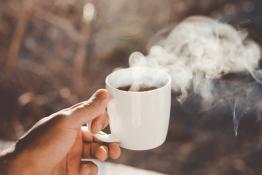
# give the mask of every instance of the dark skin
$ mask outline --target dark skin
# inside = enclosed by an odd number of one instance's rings
[[[106,110],[106,106],[109,100],[109,93],[104,89],[100,89],[87,101],[75,105],[69,108],[60,111],[48,117],[44,118],[38,122],[21,138],[17,141],[15,145],[0,156],[0,174],[17,175],[70,175],[96,175],[98,172],[97,166],[91,162],[84,162],[80,159],[93,158],[103,161],[109,158],[115,159],[119,158],[121,151],[118,143],[114,143],[106,144],[94,139],[93,134],[105,128],[108,124],[108,116]],[[92,133],[85,127],[81,126],[87,123],[91,123],[91,129]]]

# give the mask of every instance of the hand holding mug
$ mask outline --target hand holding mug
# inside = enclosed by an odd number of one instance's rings
[[[97,174],[98,169],[94,163],[80,161],[84,158],[93,158],[103,161],[110,157],[111,158],[115,159],[119,157],[121,152],[118,144],[116,143],[105,144],[94,139],[92,134],[86,127],[82,127],[82,125],[88,122],[92,122],[91,128],[92,132],[96,132],[106,127],[108,123],[108,119],[106,111],[106,107],[109,100],[109,95],[107,91],[103,89],[97,91],[88,101],[82,102],[71,107],[60,111],[48,117],[44,118],[38,122],[21,138],[17,142],[13,147],[6,151],[4,155],[0,156],[0,174],[17,175],[26,175],[31,174],[44,175],[49,174],[56,175],[74,175],[78,174],[82,175],[87,174],[93,175]]]

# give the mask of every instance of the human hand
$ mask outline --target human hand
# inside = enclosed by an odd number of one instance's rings
[[[96,140],[86,127],[81,126],[84,124],[92,122],[91,127],[91,131],[95,133],[105,128],[108,124],[108,118],[106,108],[109,98],[108,92],[104,89],[100,89],[87,101],[82,102],[71,107],[60,111],[48,117],[44,118],[35,124],[15,145],[10,153],[6,155],[8,174],[12,175],[23,174],[29,175],[33,174],[42,175],[93,175],[97,174],[98,170],[95,164],[91,162],[81,162],[81,159],[86,158],[95,158],[102,161],[106,160],[109,157],[116,160],[121,154],[120,146],[116,143],[105,144]]]

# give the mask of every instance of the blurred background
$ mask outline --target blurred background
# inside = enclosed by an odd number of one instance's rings
[[[238,29],[247,28],[250,37],[262,44],[262,0],[167,0],[44,0],[0,0],[0,140],[0,148],[4,148],[5,143],[16,140],[38,120],[57,111],[80,101],[86,100],[96,89],[104,87],[104,77],[118,67],[127,67],[129,54],[137,50],[146,54],[151,44],[155,42],[159,35],[168,33],[175,25],[185,18],[192,15],[206,15],[232,24]],[[203,113],[191,113],[181,106],[173,95],[172,104],[171,119],[167,142],[159,148],[153,150],[138,152],[124,150],[121,159],[114,162],[169,174],[192,175],[219,175],[257,175],[262,173],[262,122],[259,118],[260,113],[250,112],[240,120],[239,136],[234,136],[232,118],[232,112],[228,109],[217,109]]]

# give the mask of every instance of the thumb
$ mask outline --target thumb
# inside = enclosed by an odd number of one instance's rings
[[[85,101],[71,107],[72,111],[70,119],[72,119],[72,123],[73,123],[78,127],[80,127],[90,121],[97,117],[105,112],[107,104],[109,100],[109,96],[110,98],[108,91],[105,89],[100,89],[96,91],[88,101]]]

